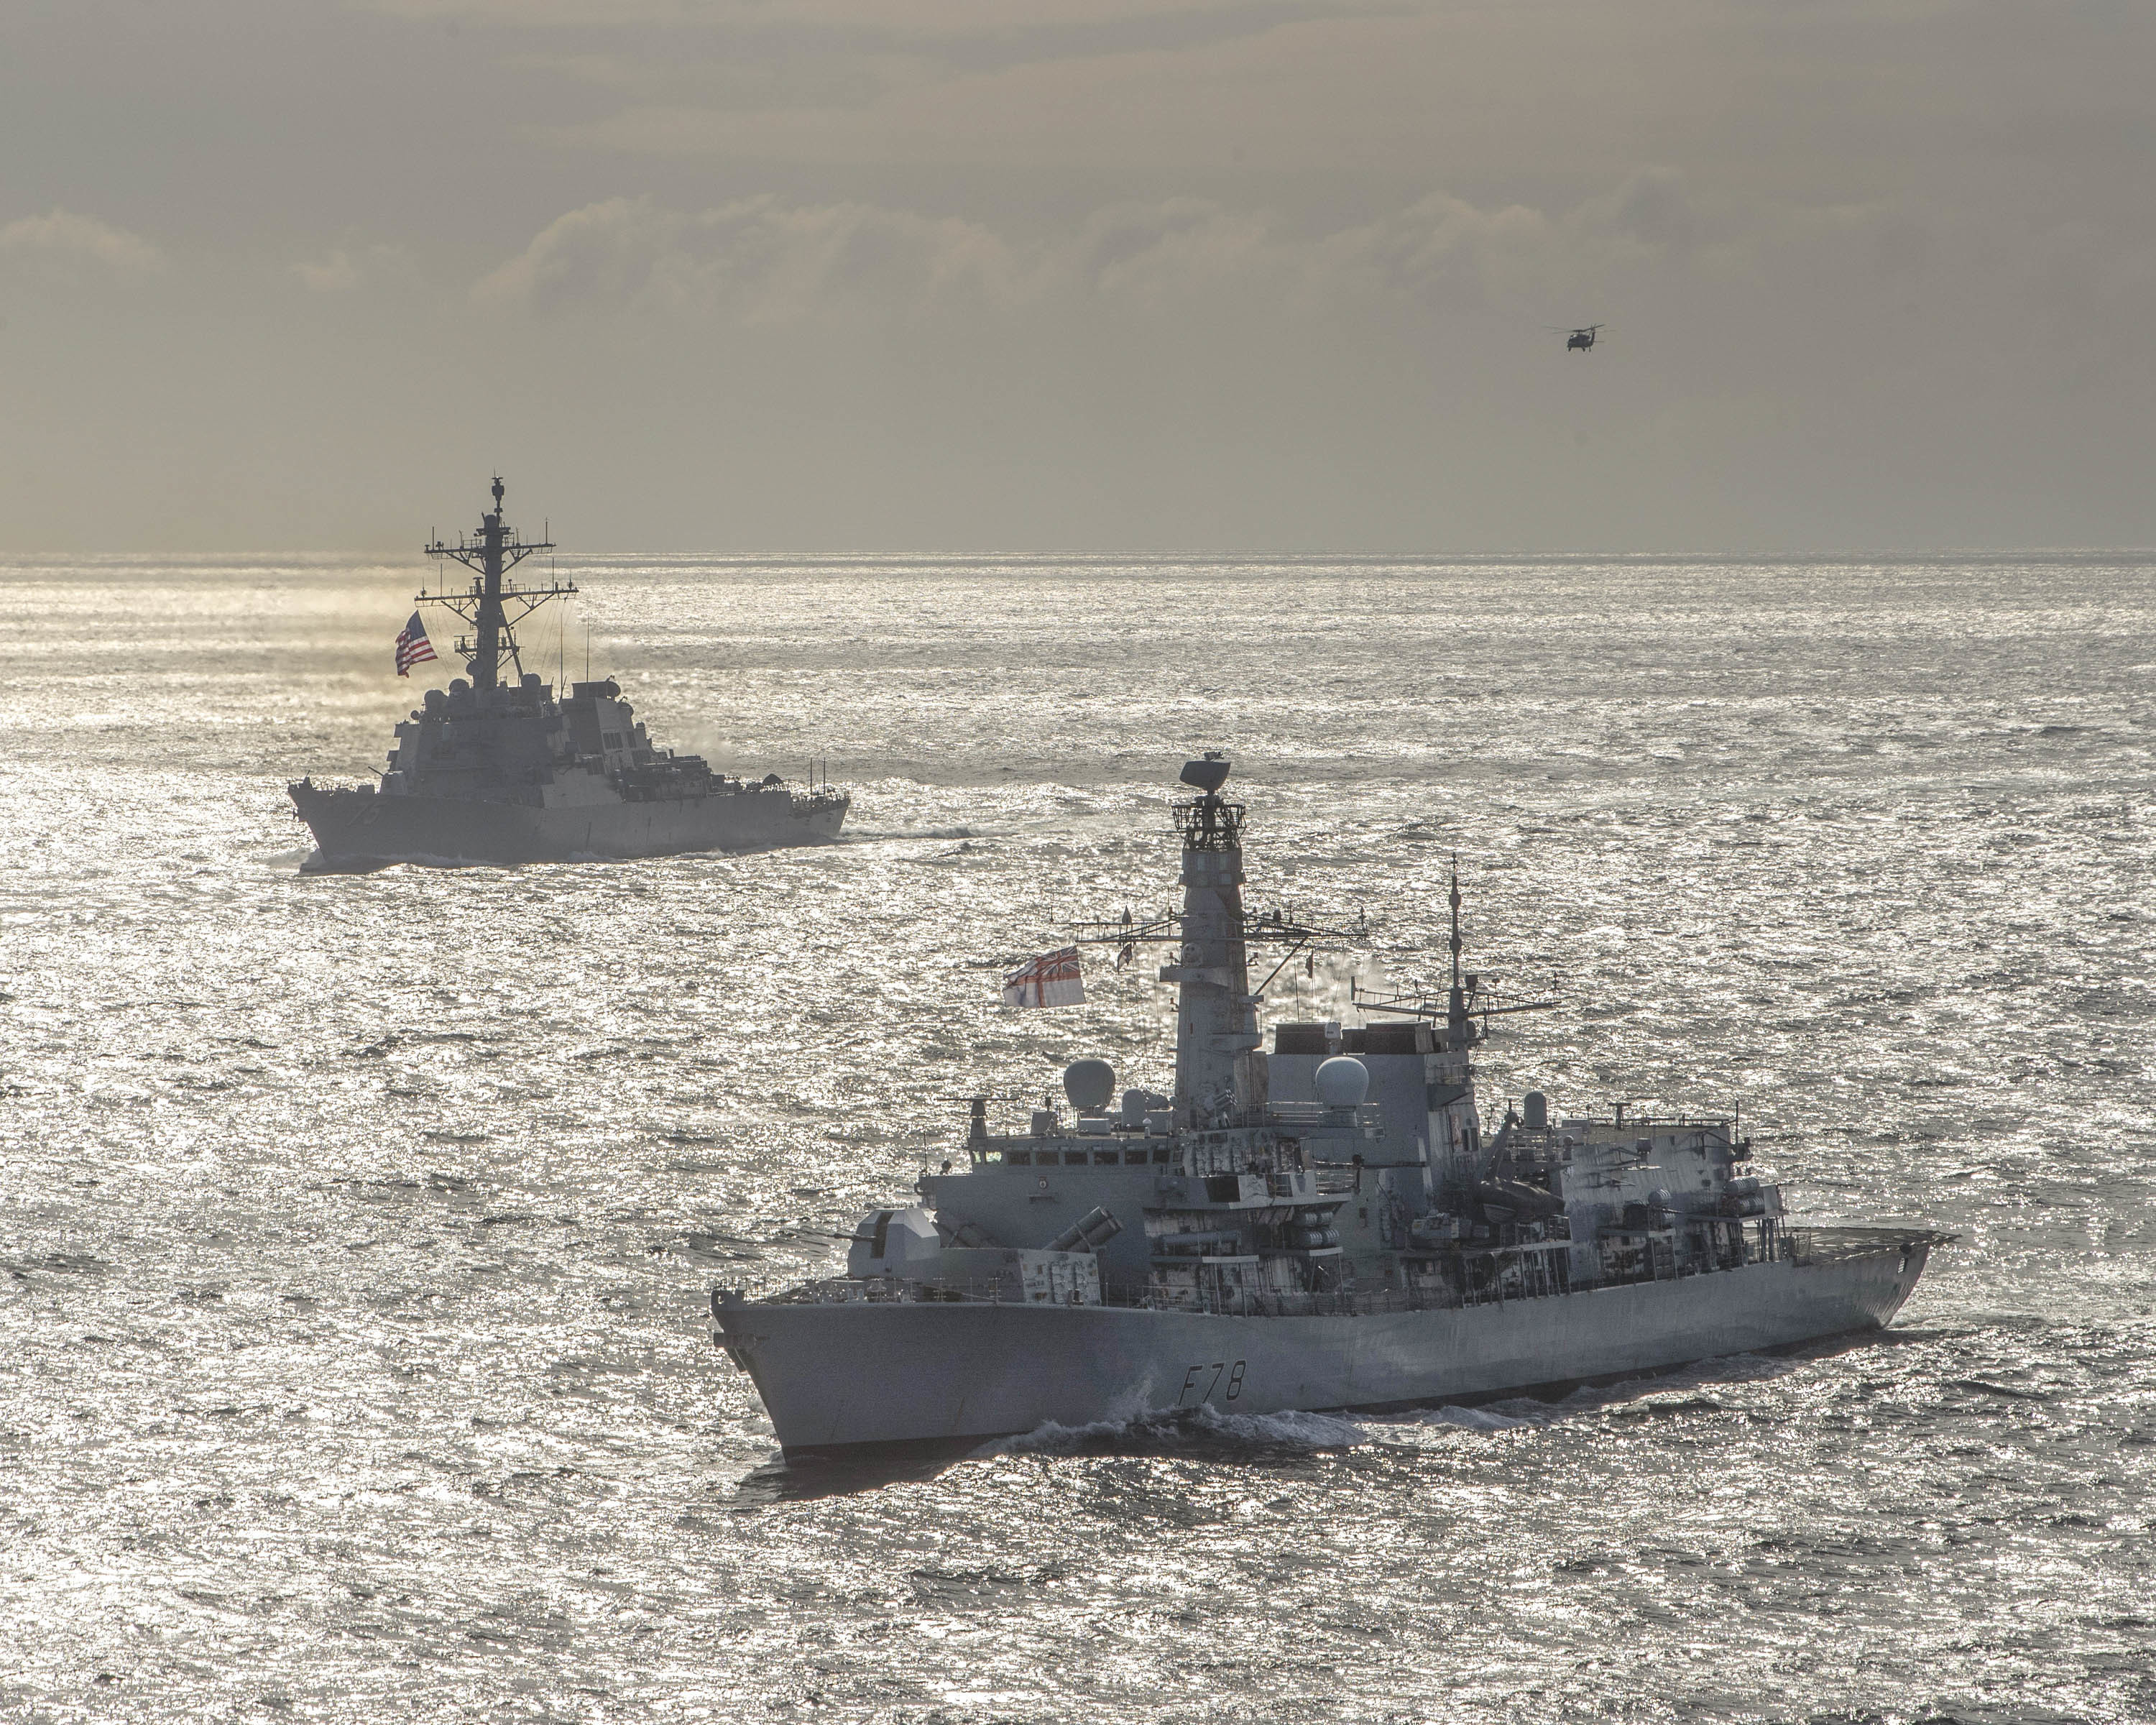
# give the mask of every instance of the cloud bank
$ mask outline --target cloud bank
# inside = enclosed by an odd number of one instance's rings
[[[140,235],[57,206],[47,214],[21,218],[0,226],[0,250],[65,259],[85,259],[122,271],[153,272],[164,268],[164,256],[157,246]]]
[[[583,544],[803,547],[2120,545],[2156,541],[2156,353],[2142,337],[2156,308],[2156,7],[1996,0],[193,0],[185,8],[78,0],[14,9],[0,67],[0,213],[1,520],[21,544],[105,547],[405,542],[411,510],[455,471],[503,465],[577,506]],[[1543,325],[1608,324],[1592,355],[1568,354]]]
[[[725,313],[750,322],[793,322],[839,308],[904,318],[947,310],[1007,311],[1071,299],[1155,310],[1239,300],[1313,312],[1358,300],[1388,299],[1469,310],[1537,311],[1631,269],[1652,269],[1712,249],[1724,269],[1773,242],[1776,226],[1738,223],[1700,208],[1675,171],[1650,168],[1572,208],[1552,213],[1517,203],[1485,208],[1449,193],[1434,193],[1374,219],[1313,234],[1275,213],[1191,197],[1104,205],[1059,231],[1016,237],[977,221],[861,203],[808,203],[767,194],[698,212],[670,208],[649,196],[606,199],[562,214],[475,286],[478,301],[541,313]],[[1778,212],[1779,232],[1820,224],[1825,212]]]

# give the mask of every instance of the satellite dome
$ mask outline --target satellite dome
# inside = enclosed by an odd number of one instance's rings
[[[1329,1107],[1353,1107],[1363,1104],[1368,1092],[1369,1070],[1358,1058],[1342,1055],[1327,1059],[1317,1067],[1314,1079],[1320,1099]]]
[[[1105,1109],[1114,1092],[1116,1074],[1108,1062],[1096,1059],[1082,1059],[1069,1065],[1063,1076],[1063,1085],[1070,1103],[1083,1112],[1095,1112]]]

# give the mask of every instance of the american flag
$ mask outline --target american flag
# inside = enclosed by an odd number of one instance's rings
[[[1014,1007],[1049,1007],[1085,1003],[1085,996],[1078,949],[1074,945],[1038,957],[1007,975],[1004,981],[1003,1004]]]
[[[397,674],[401,677],[408,677],[413,665],[435,660],[437,657],[432,647],[419,614],[415,610],[397,639],[395,657]]]

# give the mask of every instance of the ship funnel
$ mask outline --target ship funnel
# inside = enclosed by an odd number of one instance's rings
[[[1180,782],[1209,795],[1217,793],[1229,775],[1232,765],[1217,751],[1208,751],[1202,758],[1185,762],[1180,774]]]

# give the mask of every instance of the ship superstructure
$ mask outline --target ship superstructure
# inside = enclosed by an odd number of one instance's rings
[[[514,627],[545,605],[576,593],[573,582],[518,584],[508,578],[528,557],[555,549],[550,540],[525,541],[506,521],[504,481],[497,475],[476,536],[429,543],[427,555],[474,572],[469,587],[444,583],[417,596],[418,604],[445,608],[470,628],[455,645],[469,675],[426,693],[423,706],[396,727],[396,744],[377,783],[332,788],[305,779],[289,788],[298,814],[317,839],[312,869],[367,867],[392,862],[516,864],[536,860],[660,855],[709,850],[745,850],[831,841],[839,834],[850,799],[826,786],[788,784],[774,773],[752,779],[714,772],[703,758],[656,747],[613,680],[577,681],[564,697],[523,665]]]
[[[1020,1132],[991,1132],[984,1100],[974,1102],[962,1169],[922,1177],[917,1205],[870,1212],[853,1236],[845,1274],[763,1300],[716,1292],[718,1341],[752,1375],[788,1455],[887,1444],[961,1445],[1041,1427],[1211,1407],[1245,1412],[1386,1407],[1547,1388],[1883,1326],[1907,1297],[1940,1235],[1922,1229],[1792,1227],[1777,1187],[1746,1171],[1750,1146],[1725,1118],[1562,1115],[1534,1091],[1489,1128],[1477,1103],[1472,1052],[1498,1005],[1460,968],[1460,899],[1453,884],[1450,987],[1437,999],[1394,996],[1359,1002],[1373,1021],[1281,1023],[1263,1047],[1250,953],[1288,961],[1345,934],[1244,906],[1243,807],[1222,797],[1229,764],[1211,756],[1183,769],[1194,796],[1173,804],[1182,841],[1182,910],[1151,922],[1096,926],[1086,937],[1122,947],[1167,942],[1178,1004],[1173,1093],[1123,1091],[1105,1061],[1079,1060],[1065,1074],[1068,1109],[1043,1106]]]

